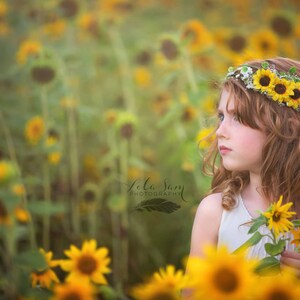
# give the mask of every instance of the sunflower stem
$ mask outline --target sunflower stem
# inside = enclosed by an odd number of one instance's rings
[[[23,182],[22,177],[22,171],[19,165],[17,158],[15,147],[13,141],[12,136],[1,111],[0,112],[0,120],[4,133],[4,135],[8,150],[10,158],[18,168],[20,172],[21,181]],[[36,247],[35,231],[34,230],[33,222],[32,221],[28,223],[29,227],[29,235],[30,245],[31,249],[35,249]],[[23,197],[24,201],[24,205],[26,209],[26,207],[28,203],[27,194],[25,189]]]
[[[182,61],[187,78],[192,91],[196,93],[198,90],[197,83],[194,71],[192,65],[190,57],[186,49],[184,49],[182,55]]]
[[[128,213],[128,209],[127,204],[121,214],[121,221],[123,232],[124,232],[122,238],[122,252],[123,256],[122,267],[123,265],[122,272],[122,278],[124,282],[126,282],[128,278],[128,250],[129,246],[128,239],[128,230],[129,226]],[[127,190],[128,168],[128,141],[127,139],[123,139],[121,140],[120,149],[120,160],[121,182],[121,194],[123,199],[126,199],[126,203],[128,203],[127,198]]]
[[[78,149],[76,129],[75,108],[69,108],[67,113],[68,117],[68,126],[70,153],[70,157],[69,155],[70,160],[71,186],[71,192],[72,196],[71,203],[71,218],[72,228],[76,236],[80,234],[80,218],[78,198],[79,177],[78,154]]]
[[[117,29],[113,26],[111,26],[108,31],[111,42],[120,70],[120,74],[121,86],[126,103],[126,105],[131,112],[134,113],[136,112],[135,103],[135,99],[134,94],[132,90],[132,74],[128,57],[124,44],[120,35]]]
[[[43,159],[43,177],[44,197],[44,201],[47,206],[51,204],[51,193],[50,172],[48,163],[46,159]],[[46,250],[49,250],[50,244],[50,215],[45,214],[43,217],[43,245]],[[42,108],[43,117],[45,125],[45,128],[46,138],[47,140],[48,130],[48,107],[47,94],[45,88],[42,88],[41,92]]]

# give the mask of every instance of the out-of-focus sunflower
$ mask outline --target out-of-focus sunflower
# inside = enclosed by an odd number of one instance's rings
[[[103,17],[109,19],[107,20],[119,21],[123,20],[130,12],[134,10],[135,6],[135,4],[133,0],[103,0],[101,1],[100,2],[100,9],[99,7],[100,12]]]
[[[2,18],[7,14],[8,10],[8,6],[6,2],[7,1],[1,0],[0,3],[0,18]]]
[[[137,67],[134,71],[134,78],[136,83],[141,87],[149,87],[152,81],[152,76],[148,68],[142,67]]]
[[[35,116],[28,121],[25,128],[25,136],[28,142],[34,145],[36,145],[42,137],[44,133],[45,129],[45,127],[44,120],[39,116]]]
[[[45,24],[43,27],[43,32],[47,35],[53,38],[57,38],[62,37],[66,30],[66,21],[62,19],[58,19],[50,23]]]
[[[212,44],[212,36],[210,32],[205,26],[203,23],[198,20],[194,19],[189,21],[184,24],[183,25],[181,32],[181,38],[184,43],[186,43],[188,48],[191,53],[196,53],[205,49]]]
[[[0,225],[2,224],[7,225],[11,224],[11,219],[7,209],[5,205],[1,199],[0,200]]]
[[[279,40],[275,33],[268,29],[261,29],[263,30],[256,31],[252,33],[249,39],[249,46],[252,50],[257,52],[261,54],[261,57],[267,58],[277,56],[279,52]]]
[[[20,46],[16,56],[17,56],[17,61],[21,64],[25,64],[29,56],[37,56],[41,53],[42,47],[41,43],[35,40],[28,39],[24,41],[23,41]]]
[[[291,19],[286,15],[282,13],[276,13],[270,17],[270,27],[275,34],[282,39],[286,39],[291,37],[294,33],[294,25]]]
[[[257,265],[258,261],[247,258],[245,253],[234,254],[230,254],[226,247],[220,247],[219,249],[215,249],[215,247],[207,247],[205,250],[205,256],[202,258],[191,257],[189,260],[187,269],[190,280],[189,284],[192,294],[192,299],[228,300],[248,299],[255,278],[254,274],[254,270]]]
[[[289,230],[293,228],[293,224],[289,220],[292,216],[296,214],[295,212],[289,211],[290,207],[293,205],[292,202],[287,203],[283,205],[282,204],[283,196],[281,196],[279,200],[271,205],[268,211],[262,214],[267,218],[268,229],[275,231],[274,232],[275,237],[277,237],[280,233],[284,233],[289,231]]]
[[[188,105],[186,105],[183,110],[181,117],[182,121],[186,122],[191,121],[195,119],[197,115],[197,110],[194,106]]]
[[[54,295],[53,300],[96,300],[96,291],[94,287],[89,282],[83,281],[74,281],[70,282],[67,282],[63,284],[55,285],[54,290]]]
[[[16,219],[19,223],[24,224],[28,223],[31,219],[30,213],[25,209],[21,206],[16,206],[14,210],[14,214]]]
[[[281,103],[284,102],[288,102],[290,98],[290,96],[294,94],[293,89],[294,91],[295,87],[294,83],[283,78],[278,78],[276,77],[274,81],[274,83],[273,87],[268,93],[272,98],[275,101],[277,101]]]
[[[165,92],[162,92],[155,96],[151,105],[152,108],[155,113],[160,116],[164,115],[169,109],[171,104],[171,97],[169,93]]]
[[[0,184],[9,182],[10,181],[15,178],[17,174],[17,170],[15,166],[11,161],[7,160],[0,160]]]
[[[253,290],[255,294],[253,299],[258,300],[272,300],[276,299],[289,300],[298,300],[300,296],[300,282],[292,270],[282,269],[281,273],[275,276],[263,276],[259,278],[259,284],[255,285],[256,288]]]
[[[75,246],[71,245],[70,249],[64,252],[70,259],[65,260],[61,260],[60,264],[63,270],[70,272],[67,278],[67,281],[78,280],[87,281],[91,281],[98,284],[107,284],[107,280],[103,275],[112,272],[108,266],[110,262],[110,258],[108,256],[108,249],[105,247],[97,248],[97,244],[96,240],[92,239],[92,240],[84,242],[81,250]]]
[[[165,270],[161,268],[159,272],[155,272],[148,282],[138,285],[133,288],[131,293],[135,300],[141,300],[166,299],[171,300],[177,300],[181,299],[180,294],[181,289],[186,285],[187,280],[182,270],[176,271],[174,266],[168,265]]]
[[[24,196],[25,192],[25,188],[23,184],[14,184],[11,189],[14,195],[15,193],[15,195],[20,197]]]
[[[35,287],[38,285],[42,286],[41,287],[49,289],[50,288],[52,283],[56,283],[60,282],[55,272],[50,268],[58,266],[59,262],[56,260],[52,260],[53,253],[51,251],[47,252],[46,253],[44,249],[40,249],[40,251],[43,255],[45,257],[46,265],[47,263],[47,268],[42,270],[36,270],[31,273],[31,278],[32,286]]]
[[[62,155],[61,151],[52,151],[54,152],[50,152],[47,157],[48,161],[51,165],[55,165],[59,164],[59,163],[61,160]]]

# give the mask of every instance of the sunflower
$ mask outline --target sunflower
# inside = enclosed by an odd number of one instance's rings
[[[276,76],[270,69],[259,69],[253,76],[253,84],[255,88],[256,89],[262,92],[268,92],[273,86]]]
[[[14,195],[21,197],[25,195],[25,188],[23,184],[14,184],[11,188],[12,191]]]
[[[18,222],[22,224],[24,224],[28,223],[31,219],[30,214],[27,210],[20,206],[16,206],[14,210],[15,217]]]
[[[288,211],[293,204],[292,202],[287,203],[281,206],[282,202],[283,196],[280,196],[280,198],[277,203],[272,204],[268,210],[267,212],[263,213],[263,214],[267,219],[268,228],[274,231],[275,237],[277,237],[280,233],[284,233],[289,231],[289,230],[293,228],[293,223],[288,220],[290,218],[297,213],[293,212]]]
[[[107,284],[107,281],[103,275],[111,272],[108,266],[110,259],[107,255],[109,250],[105,247],[97,248],[97,244],[96,240],[92,239],[92,240],[84,242],[81,250],[76,247],[72,244],[69,250],[65,250],[65,254],[71,259],[67,260],[62,260],[60,264],[61,264],[62,269],[70,273],[67,278],[67,282],[76,279],[90,280],[98,284]]]
[[[66,29],[66,21],[62,19],[58,19],[54,21],[43,26],[43,32],[47,35],[54,38],[58,38],[62,36],[64,33]]]
[[[135,82],[136,82],[138,86],[142,87],[146,87],[150,86],[152,80],[152,76],[150,72],[147,68],[143,67],[139,67],[134,70],[134,76]]]
[[[43,119],[39,116],[35,116],[27,122],[25,130],[25,135],[27,139],[30,143],[34,145],[38,143],[44,133],[45,128],[45,124]]]
[[[8,7],[6,3],[6,1],[1,0],[0,3],[0,17],[4,17],[7,13],[8,11]]]
[[[289,81],[283,78],[278,78],[277,76],[274,80],[274,84],[273,87],[268,93],[272,98],[275,101],[277,101],[281,103],[284,102],[288,102],[290,98],[290,96],[294,94],[293,89],[294,91],[295,85],[295,83],[291,81]]]
[[[300,227],[299,227],[295,229],[290,230],[292,231],[291,232],[293,236],[294,239],[291,242],[291,243],[296,245],[296,247],[299,247],[300,243]]]
[[[255,294],[255,300],[273,300],[277,299],[284,300],[298,300],[300,296],[300,283],[295,274],[290,270],[283,269],[280,275],[274,276],[264,276],[259,278],[259,283],[254,290]]]
[[[95,294],[96,292],[93,286],[89,283],[85,281],[74,281],[70,282],[67,282],[63,284],[54,286],[54,295],[53,300],[69,300],[73,299],[80,300],[92,300],[96,299]]]
[[[180,299],[180,293],[181,289],[185,287],[187,282],[187,277],[184,275],[182,270],[176,271],[174,265],[168,265],[166,269],[160,268],[159,272],[155,272],[152,276],[149,281],[144,284],[140,284],[133,288],[132,292],[132,296],[136,299],[151,300],[159,299],[174,300]]]
[[[36,270],[31,273],[31,278],[32,286],[35,287],[39,284],[41,287],[49,289],[51,286],[52,282],[58,283],[59,279],[51,268],[56,266],[59,264],[57,260],[52,260],[52,256],[53,254],[51,251],[46,253],[43,249],[40,249],[40,251],[44,256],[46,261],[47,267],[46,269],[40,270]]]
[[[257,265],[257,261],[252,259],[248,259],[244,253],[235,254],[235,255],[229,253],[226,247],[223,246],[218,249],[214,247],[207,247],[205,250],[205,255],[203,258],[191,257],[188,262],[189,288],[191,287],[192,299],[198,299],[223,300],[247,299],[252,288],[252,284],[255,278],[254,270]]]
[[[278,38],[271,30],[267,29],[262,29],[262,30],[255,32],[251,35],[249,40],[250,46],[250,48],[257,52],[261,53],[261,56],[266,57],[270,57],[278,55],[279,49],[279,40]]]
[[[41,44],[37,41],[28,39],[29,40],[26,40],[21,44],[17,53],[17,61],[21,64],[25,64],[29,56],[36,56],[39,54],[40,54],[42,48]]]
[[[181,39],[185,42],[187,42],[187,46],[191,53],[195,53],[200,51],[204,49],[212,43],[212,36],[211,34],[205,26],[198,20],[191,20],[186,23],[183,26],[181,37]]]
[[[287,101],[287,105],[296,109],[300,107],[300,82],[296,82],[293,89],[294,95],[290,95],[288,100]]]
[[[60,162],[62,155],[63,154],[59,151],[54,151],[50,153],[49,152],[47,159],[48,157],[48,162],[52,165],[56,165]]]
[[[6,183],[11,180],[14,179],[17,174],[17,172],[16,168],[12,162],[8,160],[0,160],[0,184],[2,183]]]

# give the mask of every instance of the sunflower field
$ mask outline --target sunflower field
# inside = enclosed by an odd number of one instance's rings
[[[226,0],[47,0],[0,0],[0,263],[0,299],[145,299],[180,299],[174,294],[154,295],[155,287],[164,278],[168,278],[171,285],[184,282],[183,265],[188,252],[194,215],[200,200],[209,189],[211,178],[203,175],[201,157],[211,140],[215,118],[215,106],[219,95],[218,84],[230,67],[251,59],[284,56],[300,60],[300,3],[296,0]],[[148,288],[136,286],[149,278],[158,270],[156,277],[157,282]],[[224,299],[214,293],[211,299]],[[285,278],[285,287],[292,282]]]

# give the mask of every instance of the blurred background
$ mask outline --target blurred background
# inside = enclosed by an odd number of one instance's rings
[[[63,251],[71,245],[80,246],[83,240],[96,239],[99,245],[108,247],[112,260],[109,280],[112,286],[126,290],[131,285],[142,280],[158,268],[170,263],[180,267],[188,254],[193,218],[200,200],[209,190],[211,178],[201,174],[202,156],[213,137],[214,111],[219,94],[218,83],[225,75],[229,66],[237,65],[251,59],[285,56],[299,60],[300,42],[300,6],[298,0],[243,0],[88,0],[84,1],[72,0],[0,0],[0,202],[1,274],[6,277],[9,265],[5,261],[29,249],[40,247],[53,252],[53,258],[63,258]]]

